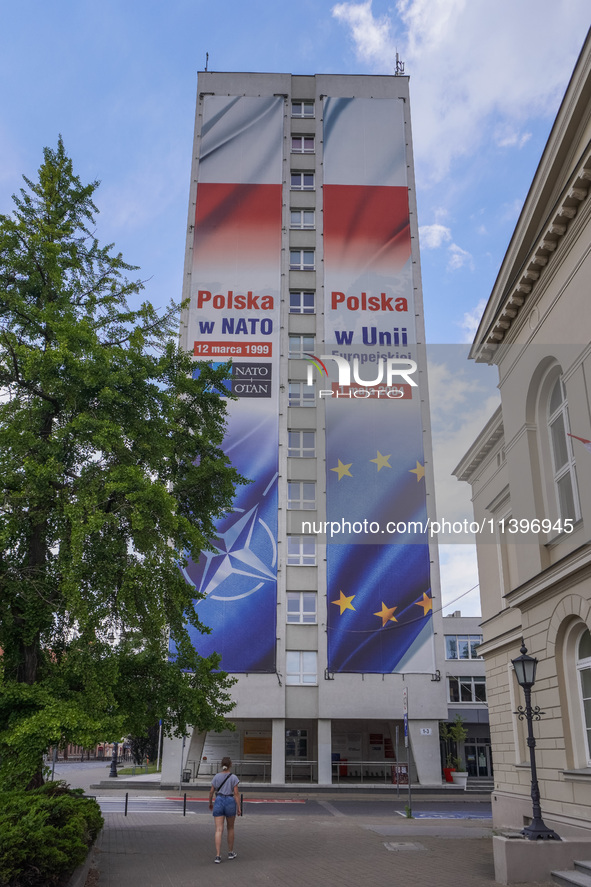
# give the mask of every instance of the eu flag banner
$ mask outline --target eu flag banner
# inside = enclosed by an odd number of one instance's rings
[[[335,672],[390,673],[412,666],[413,671],[433,672],[432,623],[429,554],[426,534],[416,530],[427,522],[420,395],[418,384],[401,384],[389,389],[392,382],[385,377],[383,387],[395,395],[380,397],[378,391],[367,393],[332,382],[332,396],[326,398],[327,520],[342,523],[338,541],[327,539],[328,670]],[[326,98],[324,105],[324,166],[325,352],[356,366],[361,380],[379,379],[385,367],[417,361],[403,104],[399,99]],[[388,526],[404,527],[412,522],[414,532],[389,532]]]
[[[221,668],[232,673],[274,672],[277,598],[279,331],[281,256],[283,128],[284,99],[277,97],[261,97],[205,95],[202,99],[203,120],[199,154],[197,203],[195,220],[189,336],[197,359],[218,362],[233,359],[229,386],[238,399],[228,402],[229,420],[223,448],[239,472],[254,481],[251,485],[239,488],[232,513],[219,523],[214,552],[203,553],[198,563],[188,562],[184,575],[206,599],[197,602],[199,618],[213,630],[208,636],[194,632],[193,641],[200,654],[221,653]]]

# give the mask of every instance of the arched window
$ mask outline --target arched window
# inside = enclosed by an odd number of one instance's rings
[[[552,464],[555,490],[559,516],[561,520],[569,519],[575,521],[579,519],[580,515],[575,462],[573,452],[572,440],[569,435],[570,429],[568,413],[568,406],[562,377],[558,377],[552,387],[548,402],[548,425],[552,455]]]
[[[579,685],[579,691],[582,710],[582,721],[586,739],[586,744],[587,764],[591,766],[591,633],[587,628],[580,637],[577,648],[577,666]]]

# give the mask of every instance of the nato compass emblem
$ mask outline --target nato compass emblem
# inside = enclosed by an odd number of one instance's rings
[[[214,550],[202,552],[198,572],[192,563],[181,569],[186,579],[207,599],[229,601],[241,600],[255,593],[268,581],[276,582],[277,552],[276,536],[265,518],[269,503],[265,499],[266,495],[276,484],[277,474],[264,492],[263,500],[249,509],[235,508],[231,515],[220,525],[221,531],[214,543]],[[187,571],[192,567],[193,577]],[[196,603],[204,603],[202,599]]]

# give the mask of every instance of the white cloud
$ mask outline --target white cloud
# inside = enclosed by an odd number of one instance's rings
[[[473,156],[482,145],[493,143],[519,149],[530,136],[524,127],[527,120],[536,117],[553,118],[584,38],[584,27],[577,29],[573,22],[588,22],[588,0],[561,0],[545,5],[541,16],[538,0],[498,0],[494,3],[477,3],[464,0],[397,0],[396,17],[374,17],[370,0],[361,3],[345,2],[333,7],[333,15],[349,26],[359,60],[371,63],[374,70],[392,73],[396,45],[410,75],[415,155],[422,180],[439,181],[445,177],[453,161],[464,156]],[[535,52],[523,52],[524,42],[535,47]],[[548,76],[548,59],[552,59],[552,76]]]
[[[435,249],[439,248],[444,244],[452,240],[451,230],[445,226],[437,223],[419,227],[419,235],[421,248],[426,249]]]
[[[464,341],[471,343],[473,340],[479,325],[483,313],[487,303],[487,299],[481,299],[473,309],[469,312],[465,312],[462,320],[459,324],[460,328],[464,330]]]
[[[334,17],[348,25],[357,49],[358,56],[364,61],[382,66],[384,58],[395,59],[395,50],[391,37],[391,22],[387,15],[375,19],[371,10],[372,0],[361,3],[339,3],[332,8],[332,13]]]
[[[471,254],[454,243],[449,248],[448,270],[458,270],[466,266],[473,270],[474,268],[473,260]]]
[[[521,133],[510,124],[504,123],[497,127],[493,137],[496,143],[500,147],[516,147],[519,149],[523,148],[531,138],[532,132],[525,132]]]
[[[447,268],[448,271],[456,271],[466,266],[473,270],[474,266],[472,255],[452,241],[452,234],[450,228],[438,223],[419,227],[420,246],[423,250],[432,249],[438,249],[447,244],[448,259]]]

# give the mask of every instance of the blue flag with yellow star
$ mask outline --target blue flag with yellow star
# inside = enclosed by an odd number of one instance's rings
[[[429,547],[426,529],[425,452],[421,399],[427,376],[417,345],[417,321],[421,307],[413,274],[416,261],[412,243],[408,192],[404,102],[394,99],[344,98],[324,98],[323,214],[324,232],[325,343],[317,354],[333,355],[348,364],[352,375],[348,387],[336,376],[333,361],[321,383],[326,412],[326,518],[339,533],[327,532],[328,670],[335,672],[384,673],[406,670],[432,672],[434,668]],[[416,362],[415,386],[387,375],[396,362]]]

